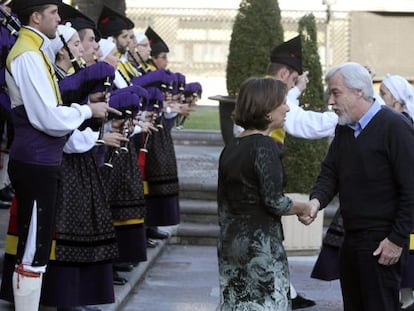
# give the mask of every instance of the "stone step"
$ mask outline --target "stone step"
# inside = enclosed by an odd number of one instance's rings
[[[186,214],[189,214],[193,212],[192,210],[188,210],[188,204],[194,204],[194,202],[200,201],[202,206],[209,205],[214,205],[214,214],[217,214],[216,194],[217,189],[209,188],[211,189],[205,188],[198,189],[197,190],[195,186],[194,189],[180,189],[180,206],[186,208]],[[328,227],[332,220],[336,212],[338,205],[334,204],[329,204],[324,210],[324,226]],[[212,203],[203,203],[204,200]],[[190,201],[190,203],[185,201]],[[197,211],[194,212],[197,213]]]
[[[181,198],[180,203],[181,224],[179,225],[175,234],[175,238],[174,242],[177,243],[203,245],[215,245],[218,231],[217,204],[215,200],[206,200]],[[336,211],[338,204],[337,200],[333,200],[324,210],[323,235],[324,235]]]
[[[217,179],[208,177],[204,179],[202,177],[194,176],[188,176],[184,177],[180,177],[179,181],[180,183],[180,199],[205,200],[216,201],[217,197]]]
[[[212,217],[216,220],[217,213],[216,192],[217,188],[212,185],[206,186],[202,186],[195,184],[190,184],[188,189],[187,187],[181,188],[180,195],[180,203],[181,213],[183,221],[188,221],[201,222],[205,220],[211,222]],[[332,221],[339,204],[337,199],[334,199],[324,210],[324,227],[328,227]],[[192,219],[192,214],[195,217]]]
[[[180,187],[181,223],[178,227],[173,237],[175,242],[184,244],[215,245],[218,231],[217,204],[217,185],[218,161],[222,146],[207,145],[201,146],[194,145],[189,141],[194,140],[198,143],[208,141],[214,137],[218,140],[219,133],[214,133],[203,131],[191,131],[183,130],[178,133],[174,130],[175,140],[180,142],[175,145],[177,156],[177,165],[179,177]],[[326,230],[331,221],[336,209],[337,202],[333,202],[325,209],[323,220],[320,225],[324,226],[324,230],[319,230],[318,235],[322,235]],[[301,200],[306,200],[308,195],[301,195]],[[184,145],[187,141],[190,144]]]
[[[191,223],[181,223],[178,227],[175,236],[169,242],[173,243],[188,245],[216,245],[219,231],[219,227],[218,224],[213,224]]]
[[[183,199],[180,202],[180,212],[181,222],[186,223],[194,223],[217,224],[218,222],[217,209],[217,205],[216,201],[197,200]]]

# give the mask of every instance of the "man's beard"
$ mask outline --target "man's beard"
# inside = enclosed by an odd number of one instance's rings
[[[338,124],[341,125],[345,125],[352,124],[353,122],[353,121],[348,114],[344,113],[343,114],[339,116],[338,114]]]
[[[127,47],[125,46],[118,46],[118,52],[122,54],[125,54],[127,51]]]

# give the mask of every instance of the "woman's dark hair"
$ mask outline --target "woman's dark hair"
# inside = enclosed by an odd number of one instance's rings
[[[243,82],[236,100],[236,106],[233,115],[235,123],[245,129],[249,129],[266,130],[271,121],[266,115],[284,103],[287,93],[287,85],[281,81],[268,77],[260,78],[256,77],[252,77]]]

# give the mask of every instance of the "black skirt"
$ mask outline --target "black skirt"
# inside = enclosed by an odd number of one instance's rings
[[[62,262],[71,262],[86,263],[106,261],[111,260],[117,257],[116,237],[110,209],[106,199],[105,190],[96,164],[93,156],[90,152],[81,154],[64,154],[62,165],[63,174],[61,188],[59,192],[55,234],[56,238],[56,260]]]
[[[71,307],[98,304],[108,304],[114,302],[114,297],[113,274],[112,263],[98,263],[90,265],[79,265],[75,266],[67,265],[62,265],[50,262],[44,275],[41,300],[42,305],[57,307]]]
[[[104,165],[101,170],[104,180],[105,186],[108,196],[108,201],[111,208],[113,221],[123,221],[131,219],[140,219],[145,217],[146,211],[145,201],[143,189],[143,185],[141,173],[138,164],[136,150],[131,140],[128,146],[128,153],[120,153],[117,155],[112,154],[115,150],[111,149],[106,156],[106,162],[111,158],[112,169]]]
[[[152,134],[148,140],[147,145],[147,149],[145,169],[148,186],[148,194],[146,195],[147,211],[147,216],[145,221],[148,226],[160,226],[175,225],[180,222],[179,197],[179,186],[176,157],[173,142],[170,131],[164,121],[164,128],[157,132]]]
[[[103,173],[113,220],[116,231],[117,239],[117,243],[119,255],[116,260],[118,262],[138,262],[147,260],[146,247],[146,234],[143,222],[146,214],[146,208],[142,178],[137,159],[137,152],[131,139],[128,148],[128,153],[113,154],[114,150],[110,151],[106,156],[107,160],[111,159],[112,168],[105,166],[101,168]]]
[[[176,157],[173,142],[170,131],[165,127],[158,132],[154,132],[149,138],[147,144],[147,148],[148,152],[146,158],[146,166],[145,168],[149,191],[148,196],[178,196],[179,190],[178,175]]]

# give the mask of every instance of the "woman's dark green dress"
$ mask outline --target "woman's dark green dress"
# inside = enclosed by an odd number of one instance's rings
[[[289,292],[289,272],[286,254],[282,244],[283,238],[283,231],[280,217],[290,209],[292,202],[283,192],[283,180],[284,176],[279,149],[274,140],[270,137],[259,134],[254,134],[240,138],[236,138],[229,143],[221,153],[219,165],[218,198],[218,210],[220,230],[218,249],[219,272],[221,299],[221,310],[256,310],[282,311],[291,310]]]

